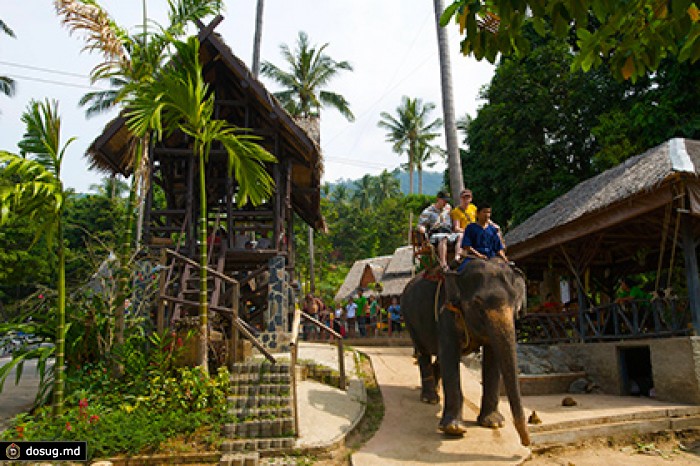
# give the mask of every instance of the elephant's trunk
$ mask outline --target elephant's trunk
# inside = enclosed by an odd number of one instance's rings
[[[530,443],[530,439],[521,399],[517,374],[516,345],[514,322],[514,308],[508,307],[490,311],[487,320],[490,324],[488,330],[490,340],[500,365],[500,369],[510,406],[515,427],[520,437],[521,444],[527,447]]]

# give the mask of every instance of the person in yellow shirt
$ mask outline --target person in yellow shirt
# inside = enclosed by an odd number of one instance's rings
[[[453,226],[453,231],[459,234],[456,244],[455,257],[457,261],[461,256],[462,251],[460,246],[463,234],[468,224],[476,221],[476,216],[477,208],[472,202],[473,196],[472,191],[468,189],[461,190],[459,205],[453,209],[450,214]]]

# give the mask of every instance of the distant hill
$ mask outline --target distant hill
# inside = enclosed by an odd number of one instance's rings
[[[423,171],[423,186],[422,193],[431,195],[436,194],[443,186],[444,173],[440,172]],[[394,172],[395,176],[399,179],[401,190],[404,194],[409,194],[409,177],[408,172],[398,170]],[[334,183],[329,183],[330,187],[332,188],[339,185],[344,185],[351,189],[355,188],[354,182],[357,180],[346,179],[342,179]],[[414,193],[418,193],[418,174],[414,173]]]

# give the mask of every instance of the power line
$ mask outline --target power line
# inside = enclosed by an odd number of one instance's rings
[[[101,91],[106,91],[109,89],[100,88],[93,86],[77,84],[74,83],[62,82],[51,80],[33,77],[17,75],[6,75],[9,77],[15,79],[23,79],[31,81],[39,82],[43,83],[77,88]]]
[[[89,79],[89,77],[85,75],[81,74],[64,71],[46,68],[38,67],[35,66],[16,63],[0,61],[0,65],[4,65],[9,66],[31,70],[38,71],[55,74],[68,76],[81,78],[85,79]]]

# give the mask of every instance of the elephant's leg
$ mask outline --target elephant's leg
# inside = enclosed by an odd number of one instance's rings
[[[500,372],[499,366],[494,349],[489,345],[483,346],[482,375],[482,394],[481,409],[477,420],[478,424],[484,427],[495,428],[503,427],[505,422],[503,415],[498,411]]]
[[[438,381],[435,375],[433,365],[431,362],[431,355],[418,352],[417,356],[421,379],[421,401],[425,403],[436,404],[439,402],[439,397],[437,393],[437,385]]]
[[[454,312],[447,310],[442,310],[439,320],[440,335],[439,348],[439,361],[443,387],[444,403],[442,418],[439,425],[440,430],[449,435],[462,435],[466,430],[462,423],[462,417],[463,397],[461,389],[460,370],[460,360],[461,352],[460,338],[456,325]]]

